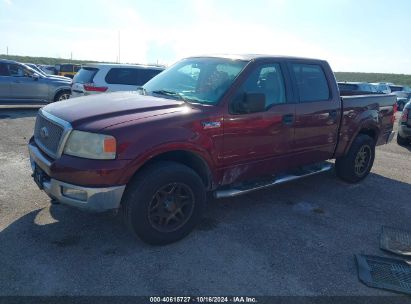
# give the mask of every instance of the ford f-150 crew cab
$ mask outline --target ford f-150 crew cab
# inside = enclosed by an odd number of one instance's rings
[[[385,144],[392,139],[396,97],[392,95],[340,96],[333,72],[326,61],[310,59],[256,55],[216,56],[187,58],[175,64],[146,83],[140,92],[123,92],[84,97],[47,105],[38,112],[33,138],[28,142],[34,180],[55,202],[96,211],[101,211],[120,208],[129,228],[144,241],[153,244],[165,244],[181,239],[191,231],[198,222],[205,207],[207,192],[212,192],[217,198],[234,196],[335,168],[337,176],[350,183],[358,182],[367,176],[373,164],[376,145]],[[336,159],[335,166],[326,160]]]

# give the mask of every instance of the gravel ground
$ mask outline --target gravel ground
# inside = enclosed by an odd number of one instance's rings
[[[369,288],[358,282],[354,254],[363,253],[387,256],[379,248],[379,235],[382,224],[410,230],[411,202],[411,148],[400,147],[395,142],[378,148],[375,164],[369,177],[360,184],[350,185],[337,179],[333,171],[236,198],[211,201],[204,220],[192,234],[180,242],[164,247],[151,247],[132,237],[125,228],[120,217],[112,214],[92,214],[61,206],[51,206],[48,197],[32,182],[26,144],[33,131],[36,109],[0,109],[0,295],[254,295],[392,295],[388,292]]]

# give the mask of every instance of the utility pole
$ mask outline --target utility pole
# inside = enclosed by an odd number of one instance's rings
[[[70,58],[71,62],[73,59],[73,55],[71,51],[71,58],[70,56],[71,60]]]
[[[120,29],[118,32],[118,62],[119,64],[121,59],[120,58]]]
[[[8,45],[7,47],[7,52],[6,50],[7,54],[7,58],[9,54]]]

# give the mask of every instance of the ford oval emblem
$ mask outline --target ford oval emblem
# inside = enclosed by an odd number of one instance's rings
[[[40,134],[43,139],[47,139],[49,137],[49,133],[47,127],[42,127],[40,131]]]

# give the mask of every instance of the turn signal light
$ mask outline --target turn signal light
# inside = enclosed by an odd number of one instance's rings
[[[109,153],[115,153],[116,151],[116,139],[112,137],[108,137],[104,139],[104,152]]]

